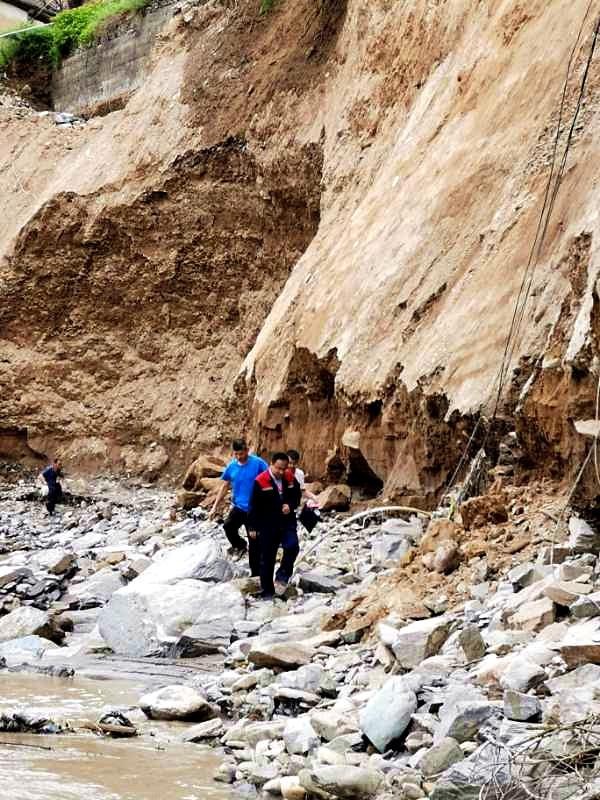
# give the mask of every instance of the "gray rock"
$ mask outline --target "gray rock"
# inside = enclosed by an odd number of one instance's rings
[[[471,756],[450,766],[437,780],[429,796],[430,800],[479,800],[482,786],[487,784],[493,775],[494,784],[498,789],[498,794],[493,793],[489,796],[501,797],[502,787],[508,784],[512,779],[510,768],[507,762],[505,766],[498,760],[498,749],[494,746],[486,744],[477,749]]]
[[[81,607],[86,607],[101,606],[108,602],[114,593],[125,586],[125,581],[119,572],[109,567],[100,570],[93,575],[82,582],[77,584],[72,584],[69,588],[69,594],[78,600]]]
[[[238,741],[246,743],[252,747],[256,746],[258,742],[282,738],[286,723],[286,721],[281,720],[257,722],[248,724],[244,723],[229,730],[226,736],[226,743],[230,741]]]
[[[387,681],[385,685],[372,697],[360,714],[360,728],[369,741],[381,752],[385,752],[391,742],[400,737],[405,731],[417,706],[417,701],[415,693],[402,677],[394,677]]]
[[[230,617],[221,617],[221,618],[198,623],[186,629],[175,646],[174,655],[181,658],[195,657],[206,654],[224,653],[231,642],[231,637],[233,629],[233,623]]]
[[[300,784],[308,793],[321,797],[332,795],[337,798],[347,798],[347,800],[359,800],[372,797],[376,794],[383,781],[383,774],[376,770],[357,767],[348,765],[340,766],[317,766],[313,768],[301,770],[298,776]]]
[[[193,726],[187,730],[182,736],[182,741],[196,743],[220,737],[224,731],[224,726],[222,720],[214,718]]]
[[[205,720],[215,716],[214,710],[204,697],[191,687],[179,685],[165,687],[145,695],[139,700],[139,706],[150,719],[173,720]]]
[[[356,723],[347,717],[332,710],[315,711],[311,716],[311,722],[314,729],[322,739],[329,742],[337,737],[358,732],[358,727]]]
[[[518,721],[528,721],[538,716],[541,712],[541,706],[539,701],[536,697],[516,691],[511,689],[507,689],[504,694],[504,713],[507,719]]]
[[[59,575],[64,573],[74,567],[76,558],[74,554],[61,548],[55,548],[40,552],[37,556],[37,562],[51,574]]]
[[[538,600],[523,604],[510,618],[510,627],[518,629],[533,632],[539,631],[555,621],[555,607],[553,602],[549,598],[545,597]]]
[[[8,585],[9,584],[24,578],[30,578],[34,576],[30,569],[22,567],[15,567],[7,566],[5,567],[0,567],[0,588]]]
[[[410,538],[407,534],[403,533],[399,535],[383,535],[373,540],[371,552],[371,559],[374,564],[382,564],[389,561],[397,562],[401,561],[410,551],[413,545]]]
[[[596,552],[600,551],[600,535],[584,520],[575,516],[571,516],[569,520],[569,534],[568,546],[575,552]]]
[[[398,662],[405,669],[414,669],[425,659],[437,654],[447,639],[450,631],[451,621],[444,617],[415,621],[399,630],[391,647]]]
[[[600,666],[595,664],[585,664],[561,676],[546,681],[545,685],[552,695],[554,695],[566,690],[575,689],[592,684],[600,684]]]
[[[460,743],[475,739],[482,725],[492,717],[500,717],[502,713],[498,706],[485,701],[472,701],[466,700],[462,702],[452,702],[448,709],[444,706],[439,710],[441,722],[436,732],[435,741],[438,742],[447,737],[453,738]]]
[[[258,666],[275,667],[286,669],[292,669],[309,664],[314,655],[314,649],[306,645],[292,642],[270,643],[258,640],[252,643],[248,656],[248,660]]]
[[[448,767],[464,758],[464,754],[458,742],[454,738],[446,737],[437,744],[430,748],[419,761],[419,768],[424,776],[429,777],[444,772]]]
[[[477,625],[472,624],[464,626],[459,635],[459,642],[462,649],[468,662],[478,660],[484,656],[486,651],[486,646]]]
[[[600,616],[600,592],[596,592],[586,596],[582,596],[569,606],[569,610],[572,616],[579,619],[595,617]]]
[[[558,605],[567,607],[574,603],[583,595],[587,595],[591,593],[591,586],[588,584],[575,582],[561,581],[556,581],[546,587],[545,593],[552,601]]]
[[[64,639],[65,633],[58,626],[49,613],[29,606],[21,606],[0,619],[0,643],[32,635],[42,637],[59,643]]]
[[[320,744],[320,739],[314,729],[308,716],[303,716],[296,718],[291,718],[286,724],[283,734],[283,738],[287,752],[291,754],[306,754],[317,748]]]
[[[299,585],[305,592],[328,593],[335,593],[342,588],[341,583],[336,579],[313,570],[299,575]]]
[[[294,671],[283,673],[278,677],[278,683],[282,686],[289,688],[318,693],[326,674],[323,668],[318,664],[309,664]]]

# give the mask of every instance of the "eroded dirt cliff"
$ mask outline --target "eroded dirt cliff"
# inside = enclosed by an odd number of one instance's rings
[[[50,454],[54,450],[90,469],[172,474],[199,449],[212,449],[245,425],[259,446],[292,445],[303,449],[308,470],[320,475],[326,455],[337,447],[354,483],[423,504],[432,503],[455,467],[481,410],[489,414],[513,312],[541,210],[569,57],[574,46],[558,153],[566,141],[596,20],[585,2],[446,2],[366,0],[279,1],[270,14],[260,17],[254,0],[199,5],[186,24],[179,14],[160,36],[148,78],[123,109],[72,131],[58,130],[46,118],[1,116],[0,150],[2,425],[10,445]],[[516,425],[526,461],[563,479],[578,468],[586,446],[572,420],[594,417],[597,374],[597,218],[596,181],[599,68],[596,56],[545,242],[532,279],[530,299],[513,345],[506,386],[491,442]]]

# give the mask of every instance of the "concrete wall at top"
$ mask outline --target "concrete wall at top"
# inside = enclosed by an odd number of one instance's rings
[[[27,13],[16,7],[0,0],[0,32],[14,28],[27,21]]]
[[[156,35],[171,17],[174,10],[173,1],[150,7],[143,15],[138,15],[104,37],[96,45],[81,50],[65,60],[60,68],[53,76],[51,92],[54,109],[88,117],[100,114],[105,114],[123,107],[131,93],[139,86],[144,76]]]

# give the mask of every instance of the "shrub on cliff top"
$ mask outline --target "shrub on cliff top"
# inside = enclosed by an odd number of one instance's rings
[[[23,31],[15,30],[13,35],[0,40],[0,67],[4,67],[14,61],[24,64],[51,66],[58,66],[62,59],[79,47],[89,45],[95,38],[103,22],[108,19],[127,12],[138,10],[148,5],[151,0],[99,0],[80,7],[59,12],[49,25]]]

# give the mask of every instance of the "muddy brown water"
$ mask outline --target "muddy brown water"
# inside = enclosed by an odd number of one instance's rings
[[[119,680],[97,681],[82,678],[62,679],[19,673],[0,673],[0,713],[20,709],[34,711],[58,722],[68,722],[76,732],[57,735],[45,735],[0,733],[0,797],[4,800],[229,800],[235,796],[228,787],[213,781],[212,776],[219,763],[218,758],[203,746],[181,743],[180,738],[185,728],[184,724],[142,720],[139,713],[132,716],[141,735],[128,739],[109,739],[81,730],[81,723],[97,720],[107,709],[135,706],[145,687]]]

